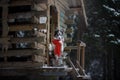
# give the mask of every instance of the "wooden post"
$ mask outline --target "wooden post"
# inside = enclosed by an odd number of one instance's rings
[[[84,68],[85,65],[85,48],[86,47],[82,46],[81,57],[81,65],[84,70],[85,66]]]
[[[79,41],[77,44],[78,48],[77,46],[77,61],[79,61],[80,63],[80,61],[81,49]]]
[[[86,67],[84,67],[85,65],[85,50],[86,44],[83,42],[80,43],[81,49],[81,62],[80,63],[83,69]]]
[[[51,64],[50,63],[49,58],[49,50],[50,38],[50,5],[48,5],[47,8],[47,19],[48,17],[47,24],[47,44],[46,49],[47,47],[46,51],[47,49],[46,53],[47,57],[47,65]]]

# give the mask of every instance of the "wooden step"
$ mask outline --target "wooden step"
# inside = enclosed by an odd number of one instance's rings
[[[42,29],[46,29],[46,24],[26,24],[22,25],[10,25],[9,27],[9,31],[29,31],[34,29],[35,28]]]

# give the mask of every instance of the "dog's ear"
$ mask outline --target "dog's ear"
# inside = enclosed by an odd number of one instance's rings
[[[56,30],[54,34],[54,36],[57,36],[58,30]]]

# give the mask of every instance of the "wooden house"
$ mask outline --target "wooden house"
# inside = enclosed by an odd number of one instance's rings
[[[87,77],[84,70],[84,59],[85,47],[86,45],[82,41],[78,42],[76,40],[76,46],[69,45],[72,43],[73,37],[71,36],[67,36],[68,34],[72,34],[74,31],[73,25],[76,24],[75,19],[77,15],[80,16],[80,22],[77,27],[79,31],[77,36],[80,41],[81,36],[84,31],[87,25],[87,23],[85,11],[84,4],[83,0],[0,0],[0,75],[1,77],[10,76],[29,76],[32,80],[33,78],[38,79],[47,79],[46,76],[53,76],[55,79],[60,80],[57,78],[61,76],[65,76],[71,73],[75,74],[73,75],[76,80],[86,79]],[[65,60],[68,65],[68,67],[60,66],[59,67],[51,66],[49,52],[49,45],[54,37],[54,34],[56,29],[60,29],[64,30],[64,39],[65,37],[64,46],[64,52],[68,53],[68,57],[70,52],[70,51],[74,49],[78,51],[74,54],[78,55],[75,58],[77,66],[74,65],[70,58],[70,57]],[[42,78],[40,77],[38,76],[42,76]],[[34,75],[35,77],[31,76]]]

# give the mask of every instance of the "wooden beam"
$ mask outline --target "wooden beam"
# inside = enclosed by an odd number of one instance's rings
[[[42,29],[46,29],[46,24],[27,24],[23,25],[10,25],[9,27],[9,31],[29,31],[34,29],[35,28]]]
[[[67,50],[68,49],[74,50],[77,50],[77,46],[68,46],[64,48]]]

